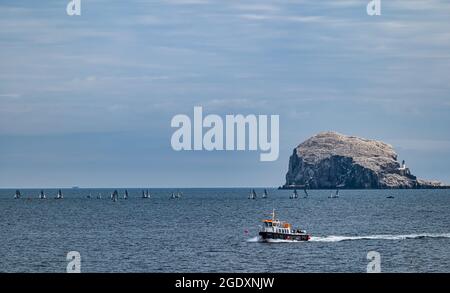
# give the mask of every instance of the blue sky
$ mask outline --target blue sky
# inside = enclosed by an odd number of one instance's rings
[[[1,0],[0,5],[0,187],[93,186],[148,186],[152,187],[191,186],[275,186],[283,185],[289,157],[296,145],[317,132],[328,130],[382,140],[392,144],[416,175],[450,183],[450,5],[448,1],[382,0],[382,16],[372,17],[366,14],[367,0],[317,1],[310,0],[250,1],[177,0],[133,1],[82,0],[82,16],[68,17],[65,11],[68,0],[40,1]],[[217,114],[280,114],[280,156],[276,162],[259,162],[259,152],[174,152],[170,145],[170,118],[183,112],[192,116],[193,106],[203,106],[205,112]]]

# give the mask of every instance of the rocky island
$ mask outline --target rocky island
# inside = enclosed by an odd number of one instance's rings
[[[301,188],[320,189],[342,188],[347,189],[374,189],[403,188],[407,189],[430,188],[449,188],[440,182],[419,179],[411,173],[404,163],[400,164],[397,160],[397,155],[392,146],[383,142],[345,135],[334,132],[322,132],[306,140],[295,148],[289,160],[289,167],[286,177],[286,183],[280,188],[287,189]]]

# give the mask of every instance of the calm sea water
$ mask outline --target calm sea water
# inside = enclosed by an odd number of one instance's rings
[[[55,201],[56,190],[46,190],[47,200],[37,200],[39,190],[22,190],[23,199],[13,200],[14,190],[2,189],[0,195],[0,272],[65,272],[67,264],[66,255],[68,251],[79,251],[81,255],[81,268],[83,272],[365,272],[368,263],[367,252],[374,250],[381,254],[381,270],[385,272],[450,272],[450,190],[363,190],[341,191],[341,198],[329,199],[330,191],[309,191],[310,198],[289,199],[290,191],[269,190],[269,199],[248,200],[249,189],[183,189],[183,198],[170,201],[171,189],[150,189],[152,199],[141,199],[141,189],[129,189],[130,199],[113,202],[108,198],[113,189],[63,189],[65,199]],[[278,217],[306,230],[314,236],[311,242],[265,244],[255,240],[262,219],[268,218],[274,207]],[[95,199],[98,193],[103,193],[103,199]],[[93,199],[85,198],[91,192]],[[124,189],[118,189],[122,197]],[[255,189],[261,195],[262,189]],[[392,195],[393,199],[385,198]]]

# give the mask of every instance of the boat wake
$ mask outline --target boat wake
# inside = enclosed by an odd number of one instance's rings
[[[336,242],[358,240],[400,240],[411,239],[434,238],[450,238],[450,233],[424,233],[420,234],[412,234],[398,235],[382,234],[378,235],[356,236],[339,236],[335,235],[325,236],[312,236],[308,242]],[[281,243],[303,242],[307,241],[299,241],[276,239],[272,239],[263,241],[260,237],[256,236],[249,239],[245,242],[258,242]]]
[[[246,242],[260,242],[261,240],[261,238],[257,236],[256,237],[252,237],[252,238],[246,240]]]
[[[421,234],[416,234],[394,235],[384,234],[378,235],[356,236],[333,236],[335,235],[319,237],[321,236],[312,236],[310,241],[315,242],[338,242],[342,241],[361,240],[402,240],[409,239],[432,238],[450,238],[450,233],[423,233]]]

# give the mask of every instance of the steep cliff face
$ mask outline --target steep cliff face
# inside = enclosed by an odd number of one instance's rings
[[[440,187],[442,183],[421,180],[410,174],[409,169],[402,168],[397,160],[397,155],[391,145],[378,141],[365,139],[353,136],[348,136],[333,132],[322,132],[310,138],[295,148],[289,162],[289,169],[286,176],[285,188],[296,186],[308,186],[308,188],[334,188],[338,187],[345,188],[433,188]]]

